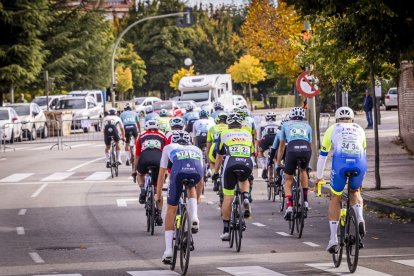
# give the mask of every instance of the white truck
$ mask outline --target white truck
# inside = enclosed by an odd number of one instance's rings
[[[213,106],[215,102],[221,102],[224,106],[226,110],[231,110],[233,107],[233,102],[232,95],[233,97],[231,74],[213,74],[211,75],[206,75],[186,76],[182,78],[179,83],[179,90],[181,93],[180,101],[194,100],[199,107],[211,113],[214,111]]]

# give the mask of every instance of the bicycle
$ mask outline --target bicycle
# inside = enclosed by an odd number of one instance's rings
[[[194,184],[194,180],[190,179],[182,179],[182,185],[184,185],[183,191],[180,199],[176,215],[176,218],[174,226],[173,249],[173,256],[170,265],[170,269],[174,271],[176,263],[178,251],[180,251],[180,264],[181,274],[184,275],[187,273],[190,257],[190,252],[194,250],[194,243],[192,235],[191,224],[187,209],[187,197],[186,186]]]
[[[207,183],[208,175],[208,165],[206,151],[206,146],[203,146],[202,148],[203,160],[204,164],[203,171],[203,185],[202,194],[204,195],[205,188]]]
[[[284,175],[284,167],[281,167],[279,170],[279,174],[277,174],[278,168],[277,170],[274,166],[274,176],[277,176],[277,180],[273,181],[275,182],[275,197],[278,197],[279,199],[279,211],[282,212],[283,212],[285,204],[285,197],[284,184],[285,180]]]
[[[235,187],[234,197],[232,202],[229,232],[230,237],[229,244],[230,248],[233,248],[234,242],[236,245],[236,251],[240,253],[243,233],[246,229],[246,226],[244,218],[244,211],[242,207],[242,201],[241,194],[238,182]],[[238,180],[245,172],[244,170],[234,170],[233,173],[237,176]]]
[[[276,188],[274,178],[274,174],[272,178],[270,177],[269,176],[270,173],[268,173],[268,179],[266,180],[267,184],[267,190],[268,200],[272,200],[274,203],[276,198],[277,193],[276,192]],[[266,150],[264,154],[266,157],[266,164],[268,164],[270,154],[269,150]],[[273,170],[273,165],[272,168]]]
[[[152,236],[153,234],[154,236],[155,220],[157,210],[154,198],[155,193],[155,189],[153,183],[154,175],[154,171],[158,168],[154,166],[150,166],[149,168],[148,166],[148,175],[147,175],[145,180],[146,196],[145,207],[147,219],[147,232],[150,232]]]
[[[350,186],[349,184],[351,179],[359,173],[353,171],[349,171],[345,173],[346,178],[347,190],[347,194],[343,194],[341,198],[340,205],[341,210],[340,214],[338,232],[338,245],[337,250],[333,253],[331,253],[335,267],[339,267],[342,260],[343,250],[344,246],[346,250],[348,269],[352,274],[357,269],[359,254],[359,250],[364,247],[362,241],[363,237],[360,236],[358,223],[356,214],[350,203]],[[329,183],[322,181],[317,184],[318,192],[318,196],[321,196],[321,186]]]
[[[114,174],[117,178],[118,176],[118,166],[119,164],[116,158],[116,142],[113,136],[111,136],[111,141],[110,158],[110,163],[111,177],[114,178]]]
[[[135,142],[136,142],[132,132],[130,132],[130,137],[131,137],[129,145],[130,159],[130,163],[133,167],[134,161],[134,156],[135,152],[134,154]]]

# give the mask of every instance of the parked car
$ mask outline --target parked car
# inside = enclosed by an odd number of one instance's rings
[[[73,96],[69,96],[63,98],[59,100],[56,110],[67,111],[71,111],[73,112],[71,129],[74,130],[82,129],[85,133],[89,132],[90,127],[94,125],[95,131],[101,131],[101,120],[103,117],[102,109],[98,105],[93,97],[89,96],[84,97],[82,96],[77,97]]]
[[[18,103],[14,104],[7,105],[14,109],[20,118],[22,126],[23,138],[26,138],[30,140],[34,140],[38,137],[44,138],[48,137],[48,130],[46,122],[46,117],[44,113],[40,108],[38,104],[34,103]]]
[[[158,102],[157,102],[152,105],[153,107],[154,112],[158,113],[161,111],[159,110],[166,109],[168,112],[168,116],[171,117],[179,117],[183,115],[183,114],[180,108],[177,103],[178,102],[172,101],[160,101]]]
[[[233,100],[233,105],[234,107],[243,108],[247,108],[247,103],[243,96],[239,95],[234,95],[232,96]]]
[[[39,105],[40,109],[41,109],[44,111],[48,110],[47,109],[47,103],[46,105],[47,97],[45,96],[36,96],[32,101],[32,103],[35,103]],[[49,98],[49,109],[54,109],[58,102],[60,98],[64,97],[66,95],[50,95]]]
[[[157,97],[136,97],[138,98],[134,98],[135,109],[138,114],[142,117],[145,116],[145,109],[147,106],[151,106],[155,103],[161,101],[161,99]]]
[[[385,96],[385,107],[387,111],[394,107],[397,108],[398,108],[398,94],[397,87],[394,87],[390,88]]]
[[[76,97],[84,97],[89,96],[94,98],[96,102],[97,106],[99,106],[102,110],[102,115],[103,117],[104,108],[104,104],[105,104],[103,92],[100,90],[83,90],[79,91],[70,91],[68,95]]]
[[[18,115],[15,110],[11,107],[0,107],[0,139],[2,143],[6,141],[7,141],[11,144],[12,143],[16,140],[21,142],[22,136],[22,130],[21,121]]]
[[[189,105],[193,105],[194,111],[201,111],[201,108],[195,103],[197,102],[190,100],[192,101],[177,101],[177,104],[180,108],[182,112],[182,114],[185,114],[186,112],[186,110]]]

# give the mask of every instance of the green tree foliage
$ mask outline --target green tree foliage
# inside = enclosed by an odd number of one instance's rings
[[[125,68],[120,65],[116,66],[117,82],[115,89],[115,91],[121,94],[126,94],[129,90],[133,89],[132,75],[132,71],[129,67],[125,67]],[[121,98],[123,99],[123,95]]]

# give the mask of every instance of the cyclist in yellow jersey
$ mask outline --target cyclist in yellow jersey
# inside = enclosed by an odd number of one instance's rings
[[[334,149],[332,160],[331,183],[331,199],[329,205],[328,214],[331,233],[327,249],[328,252],[333,253],[337,252],[338,246],[337,230],[340,216],[340,199],[346,183],[345,172],[352,171],[357,173],[356,177],[351,178],[349,185],[351,190],[350,201],[356,215],[360,234],[362,238],[365,234],[365,222],[363,218],[363,200],[360,193],[360,189],[367,170],[366,149],[366,140],[365,133],[361,126],[353,122],[354,116],[354,112],[348,107],[341,107],[336,111],[335,115],[337,123],[329,127],[324,135],[317,167],[317,184],[322,179],[324,167],[332,145]]]
[[[218,149],[215,166],[215,173],[213,176],[213,180],[217,180],[219,176],[218,172],[222,164],[225,156],[225,159],[222,171],[222,178],[224,198],[222,209],[222,216],[224,229],[222,235],[219,237],[224,241],[228,241],[230,237],[229,234],[229,225],[231,208],[231,204],[234,197],[234,189],[237,184],[240,183],[240,189],[242,196],[243,203],[245,211],[244,216],[246,218],[250,217],[251,213],[248,190],[249,192],[249,186],[248,177],[252,174],[253,164],[251,157],[254,147],[252,136],[249,132],[241,128],[242,126],[243,119],[238,113],[232,112],[227,119],[228,129],[221,132],[218,143]],[[243,174],[238,176],[234,174],[234,170],[244,170]]]

